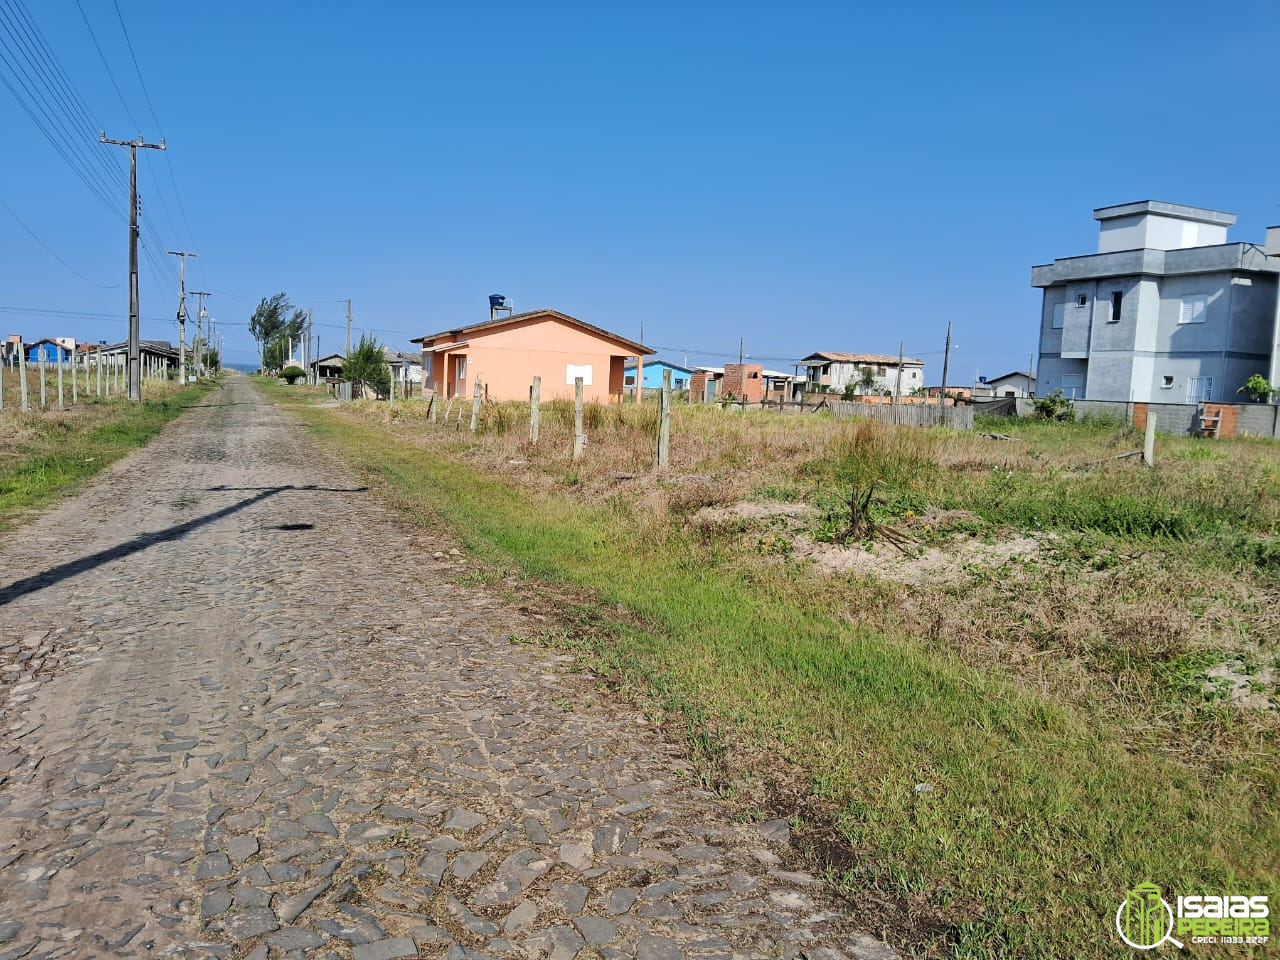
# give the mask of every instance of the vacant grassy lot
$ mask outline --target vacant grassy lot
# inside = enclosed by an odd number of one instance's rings
[[[737,801],[746,816],[784,813],[873,925],[910,952],[937,957],[1104,957],[1123,951],[1111,921],[1124,890],[1146,879],[1178,892],[1221,891],[1276,894],[1280,845],[1277,680],[1280,669],[1280,447],[1271,442],[1160,438],[1156,470],[1117,456],[1141,445],[1120,423],[999,425],[1012,440],[827,419],[678,407],[672,425],[673,466],[663,478],[652,474],[654,408],[589,408],[587,457],[571,463],[566,406],[544,407],[542,443],[531,449],[521,405],[490,406],[481,435],[426,419],[418,402],[297,409],[316,434],[424,523],[439,516],[492,565],[495,581],[514,570],[535,583],[513,591],[523,604],[559,606],[560,625],[524,639],[573,647],[613,686],[642,701],[690,739],[707,783]],[[871,539],[843,543],[853,488],[870,493]]]
[[[4,372],[4,404],[0,416],[0,531],[15,525],[24,510],[42,506],[155,436],[161,428],[214,386],[211,382],[181,387],[175,382],[143,381],[143,404],[133,404],[120,394],[100,398],[84,395],[82,377],[79,403],[72,404],[69,377],[64,383],[64,410],[57,409],[56,379],[50,373],[46,384],[47,408],[39,409],[39,392],[34,370],[29,370],[30,411],[21,412],[17,375],[7,368]]]

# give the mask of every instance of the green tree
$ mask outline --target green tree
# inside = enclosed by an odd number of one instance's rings
[[[279,369],[287,359],[289,339],[300,342],[305,322],[305,312],[294,307],[284,291],[271,297],[262,299],[249,320],[249,330],[258,345],[263,370]]]
[[[876,375],[875,370],[871,367],[862,367],[860,371],[860,377],[855,383],[856,391],[863,394],[869,394],[874,390],[877,385]]]
[[[208,371],[215,372],[220,369],[220,353],[218,349],[210,347],[203,352],[202,361],[204,369]]]
[[[1260,374],[1254,374],[1237,390],[1237,394],[1243,394],[1255,402],[1267,403],[1276,391],[1270,382]]]
[[[391,378],[390,368],[383,349],[375,337],[364,334],[349,356],[343,360],[343,379],[352,382],[359,382],[373,386],[379,395],[389,393]]]
[[[1052,395],[1036,398],[1034,402],[1035,417],[1042,419],[1060,421],[1074,419],[1074,411],[1072,402],[1060,389],[1055,391]]]

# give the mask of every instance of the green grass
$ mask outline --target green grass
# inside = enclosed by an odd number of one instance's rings
[[[1158,735],[1099,726],[1090,714],[1040,695],[994,667],[974,670],[947,650],[908,633],[850,622],[825,594],[784,576],[763,576],[731,549],[699,543],[678,526],[646,525],[619,510],[533,492],[450,458],[446,445],[423,449],[399,443],[381,427],[311,408],[300,413],[318,436],[390,492],[404,509],[425,523],[441,517],[479,556],[531,578],[570,585],[597,598],[602,612],[621,604],[630,616],[597,615],[573,640],[596,667],[677,716],[693,742],[714,751],[726,736],[741,747],[771,750],[804,773],[815,796],[834,810],[834,826],[854,855],[837,879],[852,892],[869,888],[946,920],[943,931],[918,929],[908,947],[931,956],[1072,958],[1115,956],[1117,945],[1110,919],[1124,890],[1145,879],[1182,891],[1233,889],[1277,895],[1275,850],[1280,849],[1277,770],[1254,753],[1224,755],[1210,771],[1178,762],[1162,750]],[[995,520],[1045,515],[1049,523],[1090,525],[1089,516],[1017,483],[1011,496],[991,493],[983,508]],[[929,480],[932,467],[910,450],[881,452],[878,476],[907,489]],[[1141,518],[1181,516],[1178,505],[1133,491],[1135,516],[1118,527],[1152,536],[1178,536],[1177,529]],[[815,470],[847,482],[863,468],[846,451]],[[1259,518],[1224,509],[1207,520],[1226,529],[1249,529]],[[1173,666],[1171,683],[1188,683],[1199,662]],[[1275,749],[1273,737],[1254,744],[1264,756]]]
[[[64,415],[53,412],[21,414],[7,403],[3,415],[18,437],[8,444],[0,464],[0,530],[11,528],[18,520],[19,512],[44,506],[135,449],[145,445],[168,423],[214,387],[209,381],[165,392],[164,396],[136,405],[125,399],[83,399],[79,407]]]

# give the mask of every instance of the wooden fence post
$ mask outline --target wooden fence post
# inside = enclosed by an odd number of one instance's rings
[[[581,458],[585,449],[586,441],[583,424],[583,377],[575,377],[574,431],[572,453],[572,457],[575,461]]]
[[[447,403],[444,417],[444,421],[447,426],[451,414],[455,398],[454,396],[450,396]]]
[[[46,374],[44,354],[44,350],[42,345],[40,352],[38,363],[38,373],[40,392],[40,407],[42,411],[47,407],[47,393]]]
[[[103,392],[103,359],[100,350],[95,351],[96,369],[96,386],[95,395],[100,398]]]
[[[19,368],[20,372],[20,394],[21,396],[20,407],[24,413],[30,410],[28,387],[27,362],[25,347],[20,344]]]
[[[65,409],[64,398],[64,366],[63,351],[60,347],[57,359],[57,399],[59,411]]]
[[[4,400],[3,402],[4,394],[4,377],[3,372],[5,365],[4,358],[0,356],[0,411],[3,411]]]
[[[470,428],[470,432],[474,433],[478,431],[483,392],[482,384],[479,378],[477,377],[474,384]]]
[[[532,382],[530,390],[530,442],[533,446],[538,443],[540,431],[540,388],[541,380],[540,376],[534,376]]]
[[[657,469],[664,470],[668,466],[671,404],[671,370],[666,368],[663,372],[663,381],[659,401],[659,410],[657,444]]]
[[[433,423],[437,422],[438,416],[438,409],[436,401],[437,395],[433,392],[428,399],[427,419]]]
[[[72,391],[72,401],[73,405],[78,405],[78,377],[77,362],[78,358],[73,355],[70,367]]]
[[[1145,430],[1143,453],[1143,462],[1148,467],[1154,467],[1155,432],[1156,430],[1156,417],[1155,413],[1148,411]]]

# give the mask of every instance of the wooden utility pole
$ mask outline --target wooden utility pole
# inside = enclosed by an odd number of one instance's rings
[[[667,468],[669,457],[669,442],[670,428],[672,373],[670,369],[665,369],[663,373],[663,384],[660,392],[657,444],[656,466],[660,471]]]
[[[901,386],[904,357],[904,343],[900,340],[900,347],[893,401],[894,404],[898,403],[901,393]]]
[[[346,345],[344,357],[349,357],[351,353],[351,335],[352,313],[352,302],[349,297],[346,302],[347,309],[346,314]]]
[[[199,252],[176,251],[167,250],[166,254],[180,257],[180,297],[177,315],[180,337],[179,362],[179,383],[185,383],[185,350],[185,326],[187,317],[185,302],[185,260],[188,256],[199,257]]]
[[[572,457],[575,461],[580,459],[585,451],[586,441],[583,423],[583,377],[575,377],[574,432],[572,450]]]
[[[530,390],[530,442],[533,446],[538,443],[540,431],[540,390],[541,380],[540,376],[534,376],[532,382]]]
[[[203,375],[204,369],[201,344],[202,321],[205,314],[203,303],[205,297],[213,295],[207,291],[192,291],[198,298],[197,323],[196,339],[193,343],[193,365],[197,378]]]
[[[130,214],[129,293],[130,297],[128,343],[129,398],[137,402],[141,401],[141,378],[138,268],[138,240],[139,236],[137,188],[137,148],[165,150],[166,146],[163,137],[159,144],[148,144],[140,136],[137,140],[127,141],[109,139],[103,130],[100,134],[100,143],[128,147],[130,152]]]
[[[304,353],[304,369],[306,372],[305,382],[312,383],[312,366],[313,362],[316,358],[312,356],[311,350],[312,338],[312,309],[308,307],[307,314]]]
[[[947,398],[946,390],[949,365],[949,357],[951,348],[952,328],[951,321],[948,320],[944,353],[944,359],[942,371],[942,381],[940,393],[940,402],[944,405]]]

